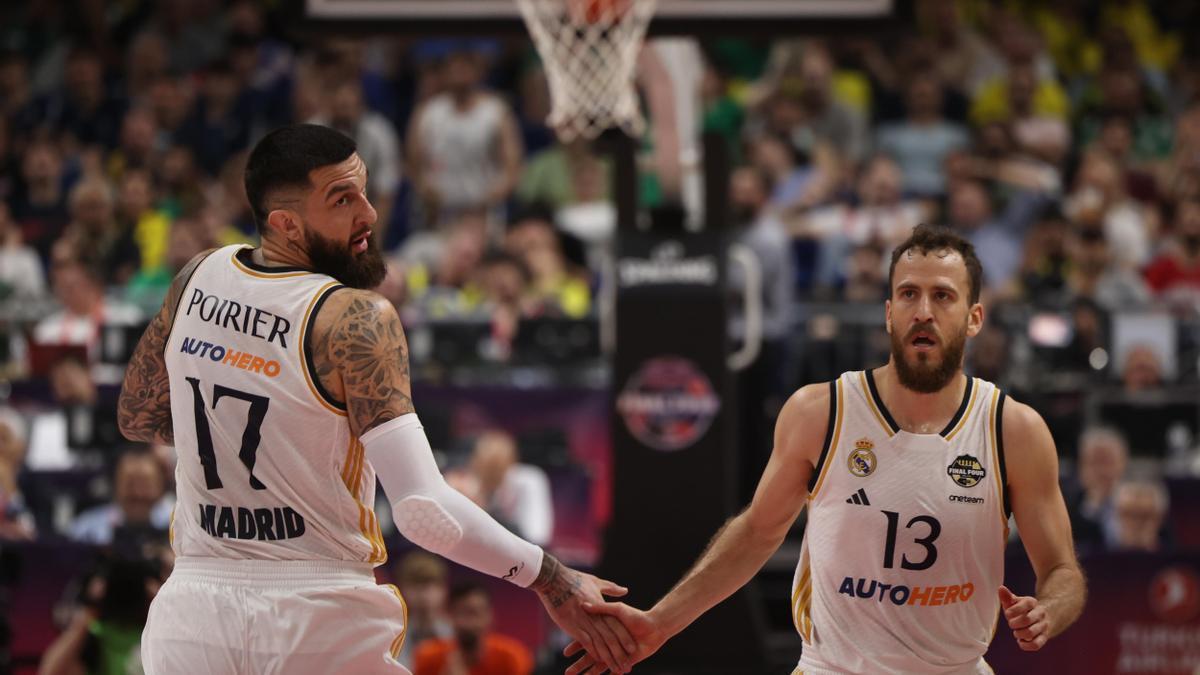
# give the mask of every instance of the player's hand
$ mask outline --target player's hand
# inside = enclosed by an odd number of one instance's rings
[[[665,642],[668,637],[647,611],[642,611],[623,603],[588,603],[584,605],[585,610],[594,615],[618,620],[637,643],[630,665],[636,664],[654,654]],[[567,675],[602,675],[604,667],[589,649],[565,671]],[[587,647],[576,640],[564,649],[564,655],[571,657]]]
[[[601,672],[606,669],[616,673],[628,673],[634,662],[631,657],[638,645],[619,621],[611,617],[591,614],[584,610],[584,604],[604,605],[604,597],[623,597],[628,591],[622,586],[566,567],[554,561],[558,568],[542,587],[535,589],[554,622],[594,655],[601,666]]]
[[[1049,638],[1049,622],[1047,612],[1035,596],[1017,596],[1004,585],[999,588],[999,597],[1006,620],[1020,648],[1026,651],[1036,651],[1041,649]]]

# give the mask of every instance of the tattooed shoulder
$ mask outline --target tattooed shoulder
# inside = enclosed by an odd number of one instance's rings
[[[351,430],[357,435],[397,417],[414,411],[411,395],[407,344],[398,314],[389,302],[375,292],[353,289],[343,289],[328,296],[315,320],[310,344],[315,370],[323,385],[346,404]]]

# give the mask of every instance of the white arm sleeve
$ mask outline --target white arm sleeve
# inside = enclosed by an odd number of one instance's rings
[[[371,463],[392,505],[395,521],[400,532],[412,542],[458,563],[524,587],[533,583],[540,571],[543,555],[542,549],[512,534],[473,502],[447,484],[437,466],[417,415],[409,413],[367,431],[361,438],[367,460]]]

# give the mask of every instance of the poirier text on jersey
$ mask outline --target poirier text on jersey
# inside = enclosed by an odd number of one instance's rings
[[[231,329],[238,332],[271,342],[277,341],[281,347],[287,349],[286,337],[292,327],[289,320],[273,313],[212,294],[206,293],[203,289],[194,288],[186,310],[186,315],[192,316],[194,312],[199,319],[224,329]],[[267,323],[271,323],[268,333]]]

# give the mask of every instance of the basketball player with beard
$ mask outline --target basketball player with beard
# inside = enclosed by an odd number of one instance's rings
[[[1068,517],[1059,488],[1056,449],[1045,423],[1031,407],[1011,400],[993,384],[962,373],[965,342],[980,332],[985,316],[979,301],[982,269],[972,245],[948,229],[921,225],[892,254],[885,314],[892,347],[889,363],[872,370],[845,373],[833,382],[804,386],[789,399],[776,422],[774,451],[749,507],[722,527],[698,562],[668,594],[647,612],[617,602],[585,606],[590,612],[619,618],[640,643],[634,659],[643,660],[708,609],[744,585],[777,549],[804,505],[809,507],[808,521],[791,597],[794,624],[804,643],[796,673],[873,673],[972,674],[992,672],[983,658],[1002,615],[1022,649],[1035,652],[1077,619],[1085,601],[1085,581],[1074,554]],[[1011,511],[1038,580],[1033,596],[1019,596],[1003,586],[1003,558]],[[596,664],[588,652],[566,671],[575,675]]]
[[[268,133],[250,153],[245,174],[246,192],[261,235],[261,247],[231,246],[197,255],[177,276],[160,311],[143,336],[128,367],[119,402],[119,423],[128,439],[176,446],[178,499],[171,529],[176,567],[153,601],[140,647],[146,673],[408,673],[395,659],[403,644],[406,608],[396,588],[376,584],[372,569],[386,560],[386,547],[374,512],[376,476],[387,492],[398,529],[413,542],[455,561],[536,591],[554,620],[592,649],[613,671],[626,672],[634,644],[617,620],[586,614],[580,604],[625,592],[619,586],[567,568],[539,548],[510,533],[443,481],[411,401],[406,339],[394,307],[372,290],[384,278],[384,261],[370,234],[377,215],[366,194],[367,171],[351,139],[324,127],[300,124]]]

